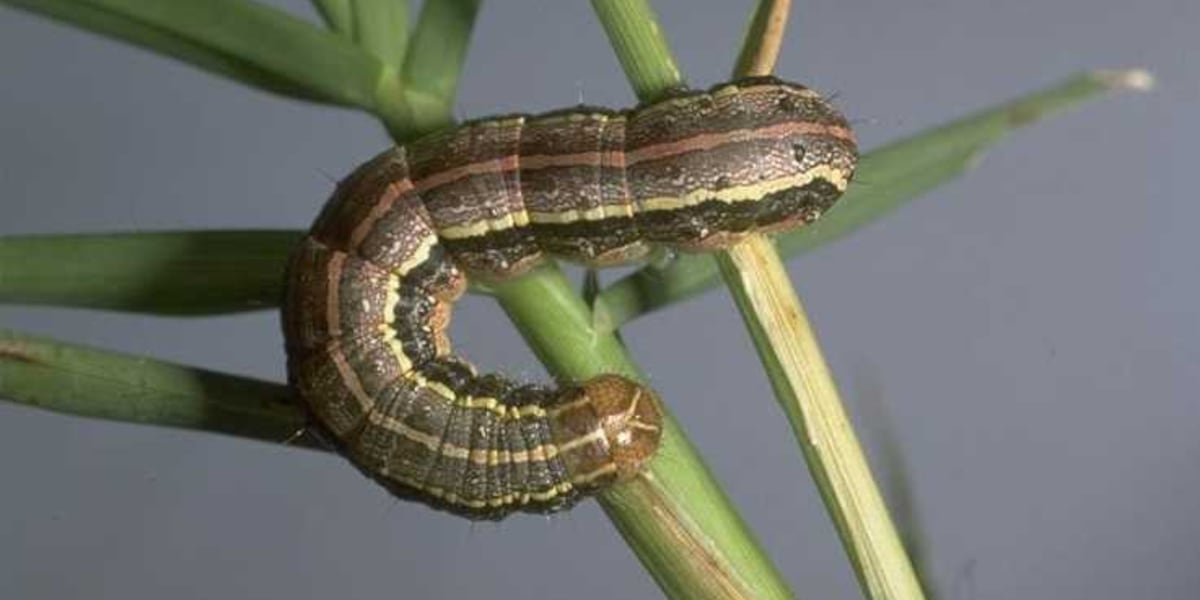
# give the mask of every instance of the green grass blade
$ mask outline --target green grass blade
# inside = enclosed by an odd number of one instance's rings
[[[722,274],[744,320],[778,401],[789,421],[812,476],[841,539],[851,565],[867,598],[874,600],[923,600],[923,592],[850,422],[797,292],[793,290],[784,266],[771,242],[763,236],[752,236],[716,255]]]
[[[397,69],[402,67],[408,41],[408,0],[353,0],[352,5],[354,23],[353,28],[353,37],[359,45],[369,51],[383,62]]]
[[[375,110],[376,92],[384,75],[381,62],[346,39],[279,10],[246,0],[165,1],[161,0],[0,0],[4,3],[188,62],[203,69],[262,89],[295,97]]]
[[[394,138],[404,140],[453,123],[452,107],[481,0],[439,0],[424,3],[408,45],[403,68],[403,87],[409,104],[415,107],[411,125],[401,129],[392,128]]]
[[[289,251],[303,233],[296,231],[203,231],[121,234],[22,236],[0,238],[0,302],[10,303],[97,308],[163,314],[199,315],[262,309],[277,306],[282,298],[283,273]]]
[[[668,44],[647,1],[643,0],[592,0],[593,9],[606,32],[620,63],[638,98],[643,102],[650,101],[672,90],[686,85],[682,73],[676,64]]]
[[[354,16],[351,9],[352,0],[310,0],[330,29],[348,39],[355,39],[354,30]]]
[[[669,598],[681,599],[784,599],[792,597],[786,585],[764,554],[682,431],[668,413],[663,443],[645,475],[604,493],[600,500],[607,514]],[[577,382],[606,372],[642,379],[616,336],[592,330],[590,311],[557,267],[550,265],[495,287],[496,297],[541,360],[558,379]]]
[[[301,410],[291,402],[287,388],[282,385],[75,345],[0,329],[0,398],[16,403],[58,412],[88,417],[218,432],[277,443],[287,440],[306,424]]]
[[[669,598],[792,598],[792,593],[674,422],[668,419],[667,436],[646,477],[606,494],[602,500],[606,510]],[[653,100],[685,84],[652,12],[645,0],[592,0],[594,8],[640,101]],[[611,331],[603,333],[590,329],[588,308],[577,300],[576,321],[570,324],[571,329],[587,333],[579,338],[580,352],[597,347],[597,339],[611,345],[615,357],[623,350],[619,340]],[[561,330],[552,323],[543,325],[543,342],[563,356],[541,354],[549,366],[570,361],[570,349],[562,349]],[[621,361],[614,360],[598,371],[575,373],[569,370],[555,374],[580,377],[607,371],[628,372]],[[540,345],[527,324],[523,329],[535,349]],[[497,296],[504,302],[508,293],[502,289]],[[527,322],[514,315],[514,322]]]
[[[1097,71],[1078,75],[1042,90],[973,114],[945,125],[889,144],[864,154],[854,184],[829,213],[812,225],[778,237],[776,242],[782,255],[794,256],[839,239],[873,222],[918,196],[954,178],[975,165],[987,147],[1001,140],[1010,132],[1109,91],[1124,89],[1144,89],[1150,85],[1150,76],[1142,71]],[[715,260],[707,255],[686,255],[664,266],[648,266],[614,283],[602,292],[596,304],[597,326],[616,328],[640,316],[711,289],[719,283],[720,275]]]
[[[281,230],[212,230],[171,232],[44,235],[0,237],[0,303],[100,309],[163,315],[211,315],[277,308],[282,300],[283,276],[290,251],[305,232]],[[490,295],[490,286],[472,280],[469,292]]]
[[[873,600],[925,600],[917,576],[855,435],[817,341],[774,243],[766,236],[756,234],[715,253],[722,276],[746,324],[776,397],[788,420],[865,595]],[[782,40],[791,2],[785,0],[760,0],[733,76],[771,75]]]
[[[757,3],[733,69],[734,78],[752,75],[768,75],[772,73],[779,54],[787,22],[790,15],[791,0],[762,0]]]

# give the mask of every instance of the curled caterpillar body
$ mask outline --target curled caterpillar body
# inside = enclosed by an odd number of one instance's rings
[[[645,386],[612,374],[559,388],[517,384],[500,374],[481,374],[453,353],[446,332],[453,302],[464,292],[467,276],[495,280],[518,275],[551,255],[598,266],[634,260],[656,243],[692,252],[724,247],[753,232],[776,232],[812,222],[833,204],[848,185],[857,159],[854,138],[844,118],[813,90],[771,78],[753,78],[681,95],[628,111],[578,108],[535,116],[515,115],[474,121],[385,152],[358,168],[339,186],[296,251],[289,267],[284,315],[290,381],[316,424],[354,464],[394,493],[472,518],[496,519],[515,511],[548,512],[567,508],[580,498],[639,472],[658,448],[662,425],[657,396]]]

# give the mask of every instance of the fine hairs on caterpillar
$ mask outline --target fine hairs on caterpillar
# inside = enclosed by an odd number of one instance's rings
[[[849,184],[857,159],[855,139],[845,119],[815,91],[772,78],[748,78],[622,111],[581,107],[540,115],[512,115],[474,121],[381,153],[342,181],[291,258],[283,314],[290,382],[317,428],[358,468],[396,494],[474,519],[499,519],[514,511],[553,512],[638,473],[655,453],[663,430],[658,398],[650,389],[621,376],[607,375],[559,387],[520,385],[500,374],[482,374],[453,352],[447,332],[452,306],[471,277],[493,281],[516,276],[551,256],[600,267],[635,260],[656,244],[684,251],[704,251],[729,246],[750,233],[775,233],[811,223],[832,205]]]

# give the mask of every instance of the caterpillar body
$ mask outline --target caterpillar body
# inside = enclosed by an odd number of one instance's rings
[[[724,247],[753,232],[776,232],[812,222],[833,204],[848,185],[857,159],[855,140],[846,120],[815,91],[772,78],[751,78],[680,94],[626,111],[581,107],[534,116],[512,115],[474,121],[381,153],[342,181],[291,258],[283,316],[290,382],[318,427],[350,461],[393,493],[474,519],[498,519],[514,511],[552,512],[639,472],[658,448],[662,425],[658,399],[647,387],[613,374],[559,387],[519,384],[499,374],[481,374],[453,352],[446,332],[453,302],[463,293],[467,276],[495,280],[518,275],[549,256],[600,266],[632,261],[657,244],[690,252]]]

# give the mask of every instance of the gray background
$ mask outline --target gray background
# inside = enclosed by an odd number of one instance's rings
[[[951,600],[1006,598],[1195,598],[1200,587],[1200,406],[1200,348],[1195,141],[1199,138],[1200,70],[1195,59],[1200,7],[1194,0],[997,2],[985,0],[819,1],[799,2],[778,73],[838,94],[867,148],[1096,66],[1151,66],[1162,83],[1154,95],[1112,97],[1022,133],[990,154],[981,169],[850,239],[790,263],[864,436],[876,442],[883,427],[899,438],[938,585]],[[218,436],[77,419],[0,403],[0,598],[185,598],[658,597],[658,591],[592,502],[554,518],[520,517],[498,525],[465,522],[393,500],[335,457]],[[0,7],[0,234],[305,226],[338,176],[387,144],[380,127],[361,113],[305,105],[255,92],[143,52]],[[788,579],[804,598],[855,598],[860,594],[727,295],[719,291],[631,325],[626,339]],[[462,116],[588,103],[627,106],[633,97],[585,1],[487,3],[460,91]],[[275,313],[183,321],[79,311],[2,307],[0,325],[247,375],[282,379],[282,357]],[[704,86],[726,77],[750,2],[658,1],[662,23],[691,82]],[[457,340],[477,362],[533,378],[545,375],[492,302],[471,297],[456,314]],[[286,6],[309,15],[307,4],[294,0]]]

